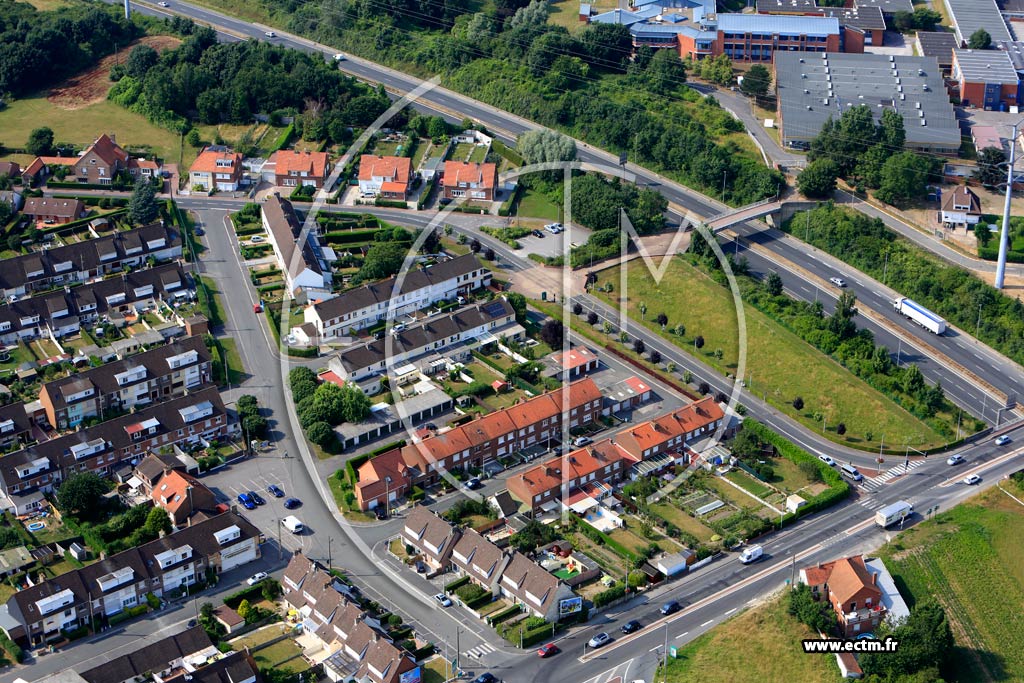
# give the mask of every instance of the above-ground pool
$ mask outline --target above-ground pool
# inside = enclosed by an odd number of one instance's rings
[[[36,521],[31,523],[27,525],[27,530],[31,532],[39,531],[45,528],[46,524],[40,521]]]

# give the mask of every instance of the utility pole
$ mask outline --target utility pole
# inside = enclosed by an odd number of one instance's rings
[[[664,646],[663,659],[662,672],[663,674],[662,679],[662,683],[667,683],[667,669],[668,647],[668,625],[667,621],[665,625]]]
[[[1003,289],[1007,258],[1009,235],[1009,228],[1016,150],[1018,142],[1018,129],[1024,121],[1017,122],[1012,128],[1012,136],[1010,142],[1010,156],[1008,166],[1006,191],[997,266],[994,285],[996,289]]]
[[[131,15],[131,11],[130,0],[125,0],[124,5],[125,19],[130,21]]]
[[[329,573],[333,567],[332,562],[332,556],[331,549],[333,538],[330,536],[328,536],[328,567]]]
[[[282,535],[281,528],[283,524],[283,520],[279,518],[277,527],[278,535],[278,540],[279,560],[283,560],[283,554]]]

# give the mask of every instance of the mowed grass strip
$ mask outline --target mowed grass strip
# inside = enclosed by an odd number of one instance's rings
[[[4,141],[11,145],[23,146],[32,130],[45,125],[54,131],[55,140],[84,146],[91,143],[102,133],[114,133],[118,143],[130,150],[136,146],[147,146],[166,163],[178,163],[181,146],[180,136],[168,130],[155,126],[143,117],[109,101],[105,100],[74,110],[63,109],[49,102],[44,95],[13,101],[0,112],[0,128],[3,132]],[[196,150],[185,144],[184,149],[184,166],[189,166],[196,155]]]
[[[879,552],[909,603],[935,599],[945,608],[956,640],[956,652],[952,657],[955,673],[950,679],[962,682],[1024,680],[1024,548],[1024,507],[1000,489],[992,489],[950,510],[905,531]],[[1024,487],[1007,480],[1000,485],[1019,499],[1024,499]]]
[[[800,644],[801,639],[818,637],[810,629],[787,614],[784,598],[776,598],[770,603],[751,609],[720,625],[681,648],[677,658],[668,660],[667,683],[760,683],[768,681],[831,683],[842,680],[833,655],[805,655]],[[661,680],[660,672],[653,680]]]
[[[933,429],[834,361],[753,307],[745,306],[747,337],[747,362],[745,378],[751,391],[764,397],[783,412],[813,429],[822,430],[822,423],[813,419],[814,412],[825,416],[828,438],[869,450],[877,447],[881,438],[889,445],[911,445],[921,449],[943,444],[946,440]],[[632,320],[641,321],[640,304],[645,304],[647,308],[645,324],[656,333],[724,373],[736,374],[739,351],[738,324],[730,290],[721,286],[682,258],[676,256],[658,285],[640,259],[628,263],[627,306]],[[610,282],[615,288],[611,294],[595,292],[615,308],[620,305],[620,267],[613,267],[599,273],[598,286]],[[662,312],[668,316],[668,331],[663,333],[654,320]],[[833,429],[840,422],[846,423],[847,437],[839,437]],[[805,407],[801,412],[793,408],[792,401],[797,396],[803,397]],[[681,322],[687,329],[682,339],[670,331]],[[694,337],[703,336],[706,345],[698,351],[694,346]],[[720,361],[715,354],[719,349],[723,355]]]

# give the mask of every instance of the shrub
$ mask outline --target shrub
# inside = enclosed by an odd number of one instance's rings
[[[627,587],[623,584],[618,584],[611,588],[596,594],[592,600],[594,608],[602,607],[625,596]]]
[[[467,576],[462,576],[450,582],[444,586],[444,592],[450,594],[458,588],[470,582],[470,578]]]

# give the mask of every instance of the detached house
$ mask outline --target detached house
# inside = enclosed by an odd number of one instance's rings
[[[23,214],[38,222],[46,224],[66,224],[84,217],[86,213],[85,207],[82,201],[77,199],[61,199],[50,197],[31,197],[25,203]]]
[[[283,187],[311,186],[319,189],[323,188],[328,176],[328,156],[326,152],[299,152],[292,150],[280,150],[273,153],[263,167],[261,172],[264,180]]]
[[[447,161],[444,167],[443,183],[444,197],[451,200],[462,199],[485,201],[494,201],[497,185],[497,166],[493,163],[479,163]]]
[[[132,176],[154,177],[159,174],[159,163],[150,160],[133,158],[121,146],[117,144],[113,135],[102,134],[73,162],[73,170],[74,179],[82,183],[105,185],[111,184],[116,175],[125,172]]]
[[[388,156],[362,155],[360,159],[359,175],[358,180],[361,195],[365,197],[379,197],[404,201],[407,197],[411,186],[413,176],[410,158]]]
[[[982,213],[979,197],[967,186],[957,186],[943,197],[941,209],[939,213],[939,220],[944,226],[952,228],[962,227],[966,229],[979,223]]]
[[[883,593],[878,584],[878,574],[867,567],[862,556],[853,556],[800,569],[800,581],[810,587],[813,594],[819,599],[826,599],[837,616],[840,630],[845,637],[853,638],[863,633],[874,632],[886,616],[886,609],[883,603]]]
[[[192,164],[189,171],[189,184],[193,187],[199,187],[204,191],[223,191],[230,192],[237,191],[242,182],[242,155],[218,144],[206,147]]]

